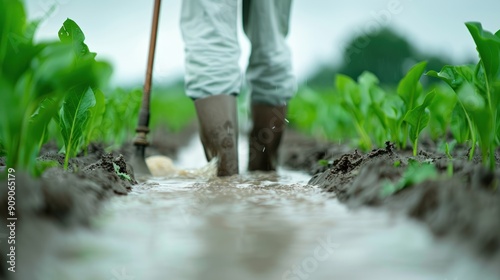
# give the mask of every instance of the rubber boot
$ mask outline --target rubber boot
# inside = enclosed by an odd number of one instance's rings
[[[229,176],[237,174],[239,170],[238,163],[238,126],[236,104],[236,97],[229,95],[218,95],[200,99],[194,101],[200,128],[200,138],[203,145],[206,157],[208,161],[212,160],[214,157],[218,157],[217,176]]]
[[[261,104],[252,104],[252,113],[253,127],[250,134],[249,146],[249,163],[248,167],[249,171],[275,171],[277,166],[278,158],[278,150],[284,130],[286,126],[286,118],[287,106],[273,106]]]

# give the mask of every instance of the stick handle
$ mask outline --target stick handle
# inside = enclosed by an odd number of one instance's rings
[[[150,109],[150,97],[152,81],[154,60],[155,56],[157,36],[159,21],[160,8],[161,4],[161,0],[155,0],[153,18],[151,31],[149,51],[147,68],[144,87],[141,107],[139,115],[138,124],[136,131],[137,133],[136,137],[134,141],[134,145],[139,146],[146,146],[149,144],[147,140],[146,136],[149,131]]]

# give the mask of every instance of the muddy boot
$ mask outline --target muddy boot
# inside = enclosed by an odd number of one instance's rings
[[[249,162],[248,169],[251,171],[272,171],[276,170],[278,158],[278,149],[286,124],[285,118],[287,109],[287,106],[273,106],[261,104],[252,104],[252,111],[253,127],[250,134],[249,145]]]
[[[217,95],[201,99],[197,99],[194,104],[196,109],[200,128],[200,136],[205,152],[206,157],[209,162],[213,157],[218,157],[217,176],[230,176],[238,173],[238,138],[238,129],[236,105],[236,96]]]

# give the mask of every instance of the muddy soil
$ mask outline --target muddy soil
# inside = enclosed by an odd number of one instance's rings
[[[469,247],[480,255],[489,258],[495,258],[500,261],[500,171],[498,167],[494,173],[483,167],[477,155],[472,162],[467,160],[469,149],[465,147],[456,147],[453,154],[453,160],[448,159],[443,153],[439,153],[434,145],[429,141],[419,153],[417,157],[413,157],[410,150],[398,150],[389,142],[384,149],[377,149],[364,153],[351,149],[344,145],[305,142],[306,146],[293,145],[294,138],[305,138],[293,132],[284,142],[291,141],[283,151],[283,162],[293,168],[306,168],[313,177],[309,184],[317,185],[328,192],[332,192],[342,202],[353,208],[365,206],[381,207],[396,213],[403,213],[424,223],[437,236],[455,240],[462,245]],[[439,177],[408,186],[392,195],[383,195],[384,187],[389,182],[395,183],[401,180],[410,160],[435,163]],[[320,160],[328,162],[327,166],[319,164]]]
[[[125,145],[118,151],[107,153],[104,144],[94,143],[89,146],[86,152],[69,161],[68,171],[63,170],[64,156],[58,152],[57,144],[49,143],[42,147],[40,161],[48,163],[53,167],[47,168],[40,178],[35,179],[19,172],[15,173],[16,179],[16,235],[25,236],[22,232],[36,232],[38,227],[54,223],[62,229],[68,229],[74,227],[89,227],[91,219],[99,210],[103,202],[115,195],[127,195],[133,185],[139,184],[134,177],[133,170],[127,162],[134,152],[135,148],[131,142]],[[151,146],[146,149],[147,156],[160,154],[175,158],[178,149],[187,143],[196,130],[196,125],[191,125],[179,133],[170,133],[164,130],[156,130],[151,137]],[[6,272],[7,238],[9,233],[7,227],[0,227],[0,279],[4,279]],[[0,195],[0,216],[4,221],[8,216],[7,180],[0,178],[0,184],[4,190]],[[16,254],[29,254],[39,240],[17,240]],[[5,158],[0,157],[0,173],[5,171]],[[40,240],[44,240],[44,236],[40,236]]]
[[[283,140],[280,162],[289,168],[308,171],[313,177],[310,182],[336,195],[339,200],[352,207],[371,206],[382,207],[395,212],[404,213],[423,222],[438,236],[457,239],[459,243],[469,246],[483,256],[500,258],[500,194],[497,187],[492,187],[500,181],[500,172],[491,173],[480,166],[478,157],[472,162],[466,161],[468,149],[459,147],[455,149],[453,164],[453,177],[447,177],[449,162],[445,155],[438,153],[432,143],[423,145],[426,152],[420,152],[417,160],[434,162],[440,174],[438,179],[410,186],[388,197],[380,196],[385,181],[397,182],[402,177],[411,157],[411,151],[399,151],[389,144],[383,149],[377,149],[367,153],[362,153],[347,146],[317,141],[288,129]],[[58,162],[60,166],[48,169],[41,178],[35,180],[23,174],[16,174],[16,197],[23,197],[17,201],[18,231],[37,232],[37,227],[49,221],[63,229],[76,226],[89,226],[89,221],[98,211],[103,202],[114,195],[126,195],[136,182],[127,161],[135,149],[130,143],[114,153],[107,153],[103,145],[93,144],[86,153],[70,161],[70,172],[63,171],[61,167],[64,159],[57,151],[57,146],[48,144],[44,147],[41,159]],[[174,158],[179,148],[187,144],[196,131],[196,125],[192,125],[181,133],[173,134],[158,130],[152,135],[152,145],[147,150],[147,156],[162,154]],[[17,254],[29,254],[37,240],[18,240]],[[1,272],[5,274],[7,247],[2,245],[0,260]],[[0,194],[0,208],[7,209],[6,191]],[[8,235],[6,228],[0,226],[0,243],[5,242]],[[5,220],[7,213],[2,209],[1,215]],[[7,186],[7,181],[0,181],[1,186]],[[0,168],[5,164],[0,157]],[[395,162],[400,162],[398,167],[393,166]]]

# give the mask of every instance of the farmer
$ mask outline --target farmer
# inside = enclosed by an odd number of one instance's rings
[[[227,176],[238,174],[238,127],[236,97],[239,93],[241,85],[241,76],[239,66],[240,51],[237,34],[237,24],[238,0],[184,0],[182,4],[181,29],[185,45],[186,69],[185,83],[187,95],[194,100],[200,128],[200,137],[208,160],[218,156],[217,176]],[[277,152],[284,128],[288,102],[295,92],[295,81],[292,71],[290,50],[285,41],[288,32],[291,4],[291,0],[243,0],[243,29],[251,44],[251,53],[246,74],[251,90],[251,109],[253,125],[249,138],[250,147],[249,162],[249,171],[271,171],[276,169]]]

